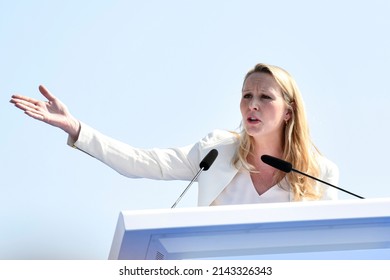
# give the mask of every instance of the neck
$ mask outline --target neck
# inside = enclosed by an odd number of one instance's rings
[[[273,137],[272,139],[266,138],[257,139],[253,137],[252,139],[253,147],[252,153],[248,154],[247,161],[256,168],[256,170],[263,172],[271,173],[275,172],[275,169],[266,164],[261,161],[261,155],[268,155],[280,158],[284,157],[283,156],[282,142],[280,138]]]
[[[265,138],[259,139],[253,138],[254,149],[253,152],[256,157],[259,157],[265,154],[270,155],[276,157],[282,157],[283,155],[282,141],[281,138],[277,137],[273,137],[271,140],[270,138],[264,139]]]

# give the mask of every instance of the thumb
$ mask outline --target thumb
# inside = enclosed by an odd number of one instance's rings
[[[49,101],[53,101],[57,98],[55,96],[51,94],[49,90],[44,86],[43,85],[39,85],[39,90],[43,96],[47,98]]]

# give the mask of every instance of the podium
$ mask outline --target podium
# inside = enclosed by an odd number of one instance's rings
[[[120,213],[108,259],[138,259],[161,260],[184,259],[385,259],[390,260],[390,198],[378,199],[296,202],[203,207],[129,211],[124,211]]]

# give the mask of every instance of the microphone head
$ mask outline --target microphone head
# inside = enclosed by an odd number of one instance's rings
[[[207,171],[213,163],[218,155],[218,151],[216,149],[212,149],[203,159],[200,163],[200,168],[203,168],[204,171]]]
[[[262,161],[267,164],[275,168],[284,172],[289,173],[292,169],[292,164],[278,158],[267,155],[262,155],[261,158]]]

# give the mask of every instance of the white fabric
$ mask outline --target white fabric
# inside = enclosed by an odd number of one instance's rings
[[[72,146],[81,150],[106,164],[121,174],[128,177],[135,178],[144,178],[164,180],[191,180],[199,170],[199,163],[210,150],[217,149],[219,154],[215,161],[208,171],[202,173],[198,179],[198,206],[209,206],[221,193],[237,174],[238,169],[232,165],[232,159],[238,147],[238,139],[236,134],[227,131],[215,130],[193,145],[178,148],[158,149],[138,149],[106,136],[97,131],[82,122],[78,140],[74,142],[68,137],[68,145]],[[320,179],[336,185],[338,182],[338,168],[330,161],[322,157],[318,158],[320,166]],[[337,199],[337,193],[334,189],[322,184],[321,185],[324,191],[323,199]]]
[[[272,187],[261,195],[259,195],[254,186],[252,180],[248,171],[243,170],[237,173],[233,179],[212,203],[211,205],[223,205],[246,204],[266,203],[279,202],[290,202],[290,193],[289,189],[281,188],[278,184]]]

